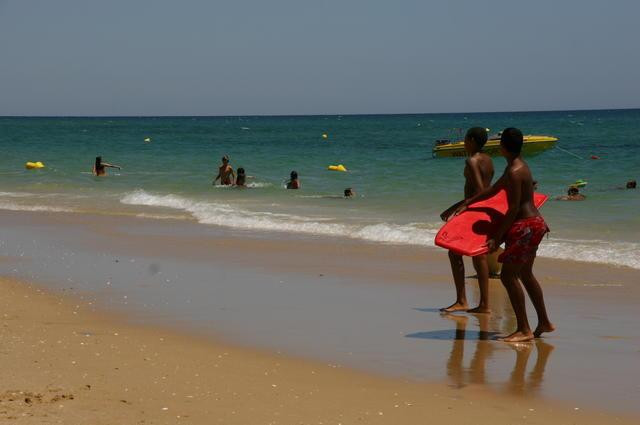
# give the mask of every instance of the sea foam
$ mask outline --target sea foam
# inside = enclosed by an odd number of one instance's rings
[[[250,230],[277,231],[345,237],[383,243],[404,244],[427,246],[434,246],[434,239],[441,222],[400,224],[388,223],[364,224],[360,225],[332,222],[326,222],[326,218],[305,217],[287,214],[244,210],[226,203],[194,200],[173,194],[155,194],[140,190],[125,194],[121,199],[123,204],[177,209],[187,212],[202,224],[216,225]],[[640,244],[629,242],[611,242],[599,240],[573,240],[549,237],[542,242],[538,254],[543,257],[609,264],[640,269]]]

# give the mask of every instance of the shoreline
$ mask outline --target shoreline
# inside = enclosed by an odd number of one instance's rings
[[[638,272],[632,269],[541,258],[536,267],[548,298],[552,317],[560,329],[537,344],[515,347],[486,338],[513,327],[513,318],[499,281],[491,280],[493,314],[488,318],[483,315],[441,315],[436,311],[454,296],[446,253],[424,248],[363,243],[359,241],[244,232],[180,222],[166,226],[164,222],[135,218],[33,213],[0,213],[0,221],[6,228],[0,249],[0,256],[14,249],[10,257],[0,257],[3,274],[35,283],[53,295],[77,297],[134,325],[153,326],[175,335],[191,335],[198,340],[218,341],[253,352],[282,353],[291,357],[352,370],[361,375],[420,385],[432,382],[462,391],[477,390],[527,400],[553,400],[564,405],[589,406],[599,411],[639,413],[633,401],[639,387],[627,370],[633,366],[640,336],[637,331]],[[600,387],[606,381],[617,387],[603,398]],[[475,284],[469,279],[470,299],[478,298]]]
[[[324,364],[198,338],[150,326],[130,325],[117,316],[95,310],[95,306],[72,297],[52,294],[22,282],[0,278],[3,316],[2,337],[3,381],[0,385],[0,417],[20,423],[89,422],[98,424],[123,423],[214,423],[237,424],[266,423],[374,423],[387,424],[414,423],[429,419],[481,424],[516,423],[633,423],[633,419],[558,403],[488,393],[480,387],[457,390],[442,384],[417,383],[375,376]]]
[[[414,250],[429,256],[441,254],[444,250],[436,245],[423,245],[406,242],[379,241],[348,236],[339,236],[317,233],[284,231],[272,230],[236,228],[222,225],[201,223],[195,218],[174,211],[174,216],[150,213],[111,212],[103,213],[98,211],[44,210],[0,209],[0,221],[12,220],[15,216],[25,215],[62,223],[78,222],[83,223],[89,222],[93,219],[101,220],[112,225],[117,224],[118,219],[134,223],[153,223],[157,226],[167,225],[184,226],[202,226],[202,233],[220,233],[231,238],[242,237],[246,236],[253,240],[286,241],[306,242],[310,241],[328,244],[337,242],[341,244],[365,246],[374,249],[378,247],[392,247],[408,252]],[[537,264],[553,265],[554,269],[562,270],[562,264],[568,264],[572,267],[588,267],[592,269],[604,268],[608,270],[622,271],[624,273],[638,273],[640,270],[628,265],[563,258],[548,257],[539,255],[536,259]]]

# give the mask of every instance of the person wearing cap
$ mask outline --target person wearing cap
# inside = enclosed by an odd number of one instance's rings
[[[218,180],[220,180],[220,184],[226,186],[234,184],[235,178],[235,174],[232,167],[229,164],[229,157],[226,155],[221,158],[222,164],[219,168],[219,172],[217,176],[214,180],[212,184],[215,185]]]

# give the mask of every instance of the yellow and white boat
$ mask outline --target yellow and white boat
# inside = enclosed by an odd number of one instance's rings
[[[556,145],[558,139],[552,136],[540,135],[524,135],[524,141],[522,153],[526,155],[534,155],[549,149]],[[464,146],[464,140],[454,141],[443,139],[437,140],[433,150],[433,157],[463,157],[467,155]],[[483,152],[492,156],[496,156],[500,155],[500,136],[491,136],[483,148]]]

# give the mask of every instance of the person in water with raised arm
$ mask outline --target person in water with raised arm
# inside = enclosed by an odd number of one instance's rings
[[[464,195],[466,199],[489,187],[494,174],[492,158],[481,150],[487,141],[488,137],[486,128],[475,127],[468,130],[465,136],[464,143],[468,157],[465,163],[464,174],[465,178]],[[476,308],[469,309],[465,289],[465,271],[463,257],[449,250],[449,256],[456,292],[456,301],[448,307],[440,309],[444,312],[465,311],[472,313],[490,313],[488,300],[489,270],[486,254],[472,257],[473,265],[477,273],[480,292],[480,302]],[[446,222],[460,204],[462,202],[458,202],[441,214],[442,220]]]
[[[221,158],[222,164],[219,168],[219,172],[212,184],[214,185],[219,179],[221,185],[228,186],[233,185],[235,180],[235,174],[232,167],[229,164],[229,157],[226,155]]]
[[[116,168],[120,171],[121,167],[117,165],[102,162],[102,157],[98,155],[95,159],[95,162],[92,171],[95,176],[106,176],[106,168]]]
[[[502,132],[500,144],[501,152],[508,162],[503,174],[494,185],[481,191],[465,201],[456,209],[456,214],[463,212],[470,204],[497,194],[502,189],[506,190],[508,202],[508,209],[503,221],[497,231],[485,244],[493,253],[504,239],[506,243],[505,251],[497,259],[502,263],[501,280],[508,293],[517,321],[516,331],[501,339],[506,342],[517,342],[528,341],[546,332],[553,332],[556,328],[549,320],[544,301],[543,292],[532,271],[539,244],[549,229],[534,203],[533,176],[528,166],[521,156],[523,137],[522,132],[515,128],[507,128]],[[533,333],[527,319],[524,295],[520,282],[523,284],[536,310],[539,322]]]

